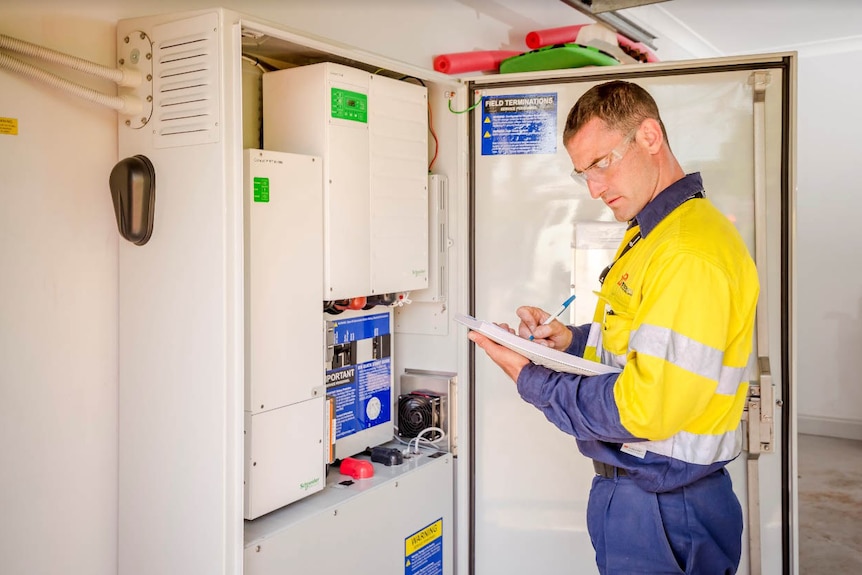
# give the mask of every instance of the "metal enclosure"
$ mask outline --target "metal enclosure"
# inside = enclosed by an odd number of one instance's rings
[[[402,465],[389,467],[374,463],[375,477],[341,485],[351,478],[331,472],[328,488],[318,496],[310,497],[255,521],[246,528],[244,561],[245,575],[279,575],[287,572],[308,575],[329,575],[342,572],[403,574],[436,573],[450,575],[454,573],[454,542],[452,456],[447,454],[431,459],[427,453]]]
[[[583,314],[595,267],[607,263],[609,217],[567,178],[571,168],[560,148],[548,153],[483,158],[478,133],[482,113],[452,115],[448,109],[465,110],[480,95],[557,92],[557,123],[589,82],[631,76],[656,91],[675,149],[687,170],[702,170],[711,197],[738,220],[745,237],[753,242],[752,169],[743,160],[754,153],[754,115],[746,83],[752,71],[766,70],[773,76],[764,96],[766,263],[758,262],[768,277],[768,352],[777,401],[774,451],[759,458],[759,495],[764,573],[776,574],[793,565],[795,535],[788,515],[794,508],[792,278],[794,60],[791,55],[666,64],[478,78],[464,82],[223,10],[218,9],[119,21],[118,54],[123,55],[126,36],[143,34],[152,42],[154,86],[166,85],[178,50],[196,54],[202,63],[196,81],[172,86],[170,103],[157,94],[151,119],[142,126],[119,126],[119,156],[147,155],[160,181],[152,237],[146,246],[120,245],[119,574],[206,573],[332,572],[359,556],[378,573],[404,573],[410,538],[442,522],[442,573],[594,572],[593,553],[582,521],[591,472],[573,444],[518,399],[511,383],[470,347],[464,329],[451,323],[451,313],[468,313],[497,321],[510,321],[515,306],[525,302],[554,308],[574,289],[578,294],[572,320]],[[446,177],[444,209],[434,210],[446,273],[415,301],[395,310],[392,369],[395,382],[406,369],[456,372],[458,452],[396,471],[382,469],[373,483],[337,487],[344,478],[330,472],[324,490],[249,523],[243,521],[244,398],[246,332],[242,135],[253,144],[260,116],[247,95],[255,93],[255,76],[244,72],[244,54],[278,68],[329,61],[396,78],[410,76],[425,82],[439,148],[429,142],[428,159],[440,152],[433,171]],[[733,463],[735,483],[746,503],[745,460]],[[166,113],[164,103],[185,114]],[[712,83],[728,74],[732,81]]]
[[[119,155],[145,154],[153,163],[159,182],[153,236],[144,249],[120,245],[120,372],[119,573],[243,573],[244,533],[258,522],[243,522],[244,461],[256,454],[250,443],[244,448],[244,384],[246,372],[249,310],[244,306],[252,288],[245,283],[247,259],[244,253],[243,148],[257,145],[261,118],[255,102],[261,92],[254,73],[242,64],[245,53],[285,68],[291,60],[333,61],[378,74],[382,84],[406,76],[428,82],[438,136],[449,144],[440,150],[437,167],[450,175],[450,187],[464,197],[466,169],[463,156],[466,128],[463,117],[446,117],[444,93],[455,92],[459,103],[466,101],[463,88],[450,78],[380,57],[323,42],[218,9],[124,20],[118,23],[118,53],[127,56],[127,37],[151,50],[140,62],[152,62],[153,115],[133,125],[119,124]],[[374,540],[398,555],[385,557],[386,568],[402,573],[409,537],[441,533],[441,570],[455,572],[453,498],[453,475],[465,475],[449,455],[414,468],[405,488],[397,477],[380,474],[386,493],[404,496],[404,513]],[[456,372],[465,370],[464,346],[456,333],[441,337],[404,336],[405,352],[393,359],[393,373],[411,367]],[[359,487],[345,492],[356,501],[345,508],[363,509],[362,519],[382,514],[374,491]],[[458,243],[447,261],[452,268],[466,265],[466,219],[458,219],[460,228],[448,234]],[[304,319],[290,328],[313,333],[324,326],[321,297],[297,304],[296,309],[317,311],[314,324]],[[298,263],[289,283],[316,289],[322,287],[322,275]],[[421,162],[417,197],[409,201],[427,214],[427,169]],[[300,420],[293,415],[271,426],[282,431]],[[307,400],[289,404],[290,408],[320,402],[309,389]],[[427,277],[410,271],[418,289],[427,285]],[[329,486],[309,498],[319,504],[331,490]],[[377,275],[383,290],[391,288],[385,270]],[[255,417],[274,415],[265,402]],[[325,348],[321,337],[318,347],[305,358],[309,361]],[[414,231],[427,231],[426,223],[410,221]],[[253,443],[261,426],[249,423]],[[424,96],[419,109],[424,122],[427,100]],[[357,524],[350,525],[339,537],[348,538]],[[427,133],[423,127],[418,139],[426,146]],[[387,202],[386,190],[372,201]],[[464,295],[451,298],[464,308]],[[394,217],[384,204],[382,217]],[[422,235],[421,248],[427,250],[427,235]],[[453,293],[451,279],[443,291]],[[323,392],[323,361],[319,386]],[[410,83],[411,94],[421,88]]]
[[[226,48],[236,45],[235,33],[221,10],[118,22],[118,56],[123,57],[127,38],[144,33],[151,40],[154,84],[170,90],[154,92],[155,111],[148,125],[136,128],[119,123],[119,157],[143,153],[153,162],[159,187],[152,238],[143,250],[124,242],[119,247],[119,498],[118,537],[119,573],[240,573],[243,505],[243,446],[244,344],[242,164],[238,54]],[[176,54],[196,55],[200,63],[193,78],[170,85],[170,68],[181,67]],[[228,84],[237,86],[237,91],[224,89]]]

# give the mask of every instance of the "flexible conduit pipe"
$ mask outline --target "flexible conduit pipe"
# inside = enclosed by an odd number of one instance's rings
[[[23,75],[87,100],[116,110],[126,114],[139,114],[142,109],[142,103],[138,98],[127,96],[110,96],[89,88],[82,86],[12,57],[0,51],[0,67]]]
[[[0,49],[5,49],[9,51],[60,65],[98,77],[109,80],[121,86],[135,87],[141,84],[141,74],[134,70],[111,68],[11,37],[0,33]]]

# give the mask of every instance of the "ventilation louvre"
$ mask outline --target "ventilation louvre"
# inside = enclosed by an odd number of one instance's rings
[[[218,13],[210,13],[158,26],[154,30],[154,87],[153,134],[155,148],[164,148],[217,142],[220,135],[219,108],[219,68]]]

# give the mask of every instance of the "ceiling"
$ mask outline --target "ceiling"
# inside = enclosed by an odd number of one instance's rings
[[[801,46],[818,46],[851,41],[862,42],[862,3],[858,0],[666,0],[620,11],[619,13],[639,24],[657,36],[656,52],[661,60],[684,59],[797,49]],[[512,27],[511,38],[523,38],[523,34],[531,30],[591,22],[589,18],[561,0],[456,0],[461,3]]]
[[[720,0],[669,0],[662,3],[630,9],[623,12],[637,18],[640,13],[649,19],[654,12],[664,12],[690,30],[692,36],[698,37],[707,45],[711,46],[721,55],[774,51],[829,42],[833,42],[862,37],[862,3],[855,0]]]

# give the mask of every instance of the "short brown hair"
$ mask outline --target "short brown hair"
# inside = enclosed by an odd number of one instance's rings
[[[661,119],[656,102],[646,90],[637,84],[618,80],[594,86],[581,96],[569,112],[564,129],[563,144],[567,145],[570,141],[585,124],[595,118],[602,120],[609,129],[616,130],[625,134],[632,132],[647,118],[655,119],[660,124],[665,143],[669,146],[666,129]]]

